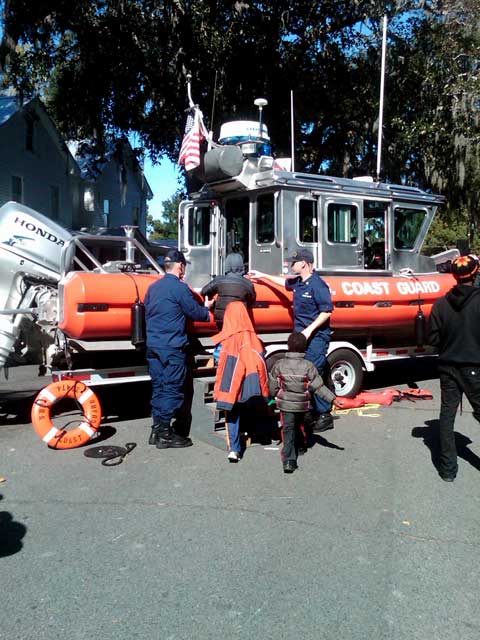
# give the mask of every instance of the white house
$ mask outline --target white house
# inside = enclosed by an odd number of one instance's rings
[[[127,139],[110,141],[102,154],[93,153],[93,145],[89,142],[65,142],[38,97],[21,104],[16,95],[0,94],[0,206],[10,200],[21,202],[69,228],[76,230],[84,228],[93,231],[101,227],[118,227],[122,225],[137,225],[142,233],[146,234],[147,202],[153,195],[142,168]]]
[[[83,226],[89,228],[93,226],[118,227],[124,225],[137,225],[142,233],[146,234],[147,201],[154,196],[144,175],[142,167],[126,137],[108,141],[105,149],[101,155],[90,141],[69,142],[68,146],[80,169],[84,184],[83,205]]]
[[[0,205],[10,200],[22,203],[38,211],[69,228],[74,228],[76,215],[75,208],[78,198],[81,178],[80,169],[38,98],[34,98],[20,106],[17,97],[0,94]]]

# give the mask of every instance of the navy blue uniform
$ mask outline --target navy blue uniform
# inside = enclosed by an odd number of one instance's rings
[[[300,277],[287,279],[284,284],[287,290],[293,291],[294,331],[301,332],[307,327],[323,312],[332,313],[333,307],[329,287],[315,270],[304,282]],[[305,357],[315,365],[320,375],[324,376],[327,363],[326,357],[330,343],[331,333],[329,320],[313,333],[309,341]],[[329,411],[332,405],[314,395],[315,405],[320,414]]]
[[[147,340],[147,356],[152,384],[152,415],[154,424],[169,424],[175,412],[181,409],[185,399],[185,383],[187,376],[187,352],[188,338],[186,332],[186,319],[208,322],[211,318],[208,309],[197,302],[189,286],[172,273],[168,273],[150,286],[145,297]]]

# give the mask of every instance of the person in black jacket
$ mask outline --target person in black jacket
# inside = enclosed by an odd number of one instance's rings
[[[252,282],[244,277],[244,266],[242,256],[238,253],[232,253],[227,256],[226,263],[226,272],[225,276],[217,276],[202,288],[201,295],[207,298],[211,298],[217,295],[214,311],[214,318],[220,331],[223,325],[223,319],[228,303],[235,301],[240,301],[248,308],[254,305],[256,298],[256,294],[254,286]]]
[[[288,351],[283,358],[274,363],[269,373],[269,389],[272,396],[276,396],[277,405],[280,410],[283,442],[282,457],[284,473],[293,473],[297,467],[298,443],[301,438],[301,428],[304,423],[306,415],[309,410],[311,397],[315,394],[322,399],[339,407],[343,407],[349,401],[338,397],[325,385],[314,364],[310,361],[305,359],[305,353],[307,346],[307,338],[300,332],[293,332],[288,339]]]
[[[462,392],[466,395],[473,409],[473,415],[480,423],[480,289],[473,286],[479,267],[478,261],[471,255],[456,258],[452,263],[451,272],[458,283],[446,295],[435,302],[430,316],[428,342],[439,350],[439,372],[441,392],[441,405],[439,421],[439,436],[440,450],[439,473],[443,480],[451,482],[455,479],[458,469],[454,430],[455,416],[462,397]]]

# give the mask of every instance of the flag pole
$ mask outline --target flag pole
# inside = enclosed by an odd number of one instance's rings
[[[376,177],[379,182],[380,179],[382,149],[383,127],[383,113],[384,99],[385,77],[386,55],[387,25],[387,17],[386,14],[383,18],[382,51],[381,64],[380,98],[379,103],[378,135],[377,155]]]
[[[294,132],[294,109],[293,90],[291,90],[290,95],[290,99],[291,121],[291,168],[292,172],[295,172],[295,155]]]
[[[189,107],[191,110],[195,106],[192,99],[191,94],[191,81],[192,75],[188,72],[186,76],[187,84],[187,94],[189,103]]]

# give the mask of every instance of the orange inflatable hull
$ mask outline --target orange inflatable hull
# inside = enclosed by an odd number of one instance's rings
[[[335,333],[335,339],[353,339],[357,336],[373,335],[408,342],[414,339],[414,319],[420,302],[424,313],[428,316],[432,305],[437,298],[444,295],[455,283],[449,274],[422,275],[411,278],[397,276],[381,277],[371,274],[358,276],[353,274],[348,276],[322,275],[330,287],[335,308],[332,316],[331,325]],[[71,272],[60,285],[60,296],[63,303],[63,313],[58,326],[70,337],[83,340],[100,339],[128,339],[131,334],[131,307],[138,295],[142,301],[150,284],[162,276],[142,274]],[[290,332],[293,325],[292,294],[282,287],[265,280],[255,281],[258,302],[252,312],[255,326],[259,333]],[[193,323],[192,331],[199,336],[212,335],[218,331],[212,317],[211,323]]]

